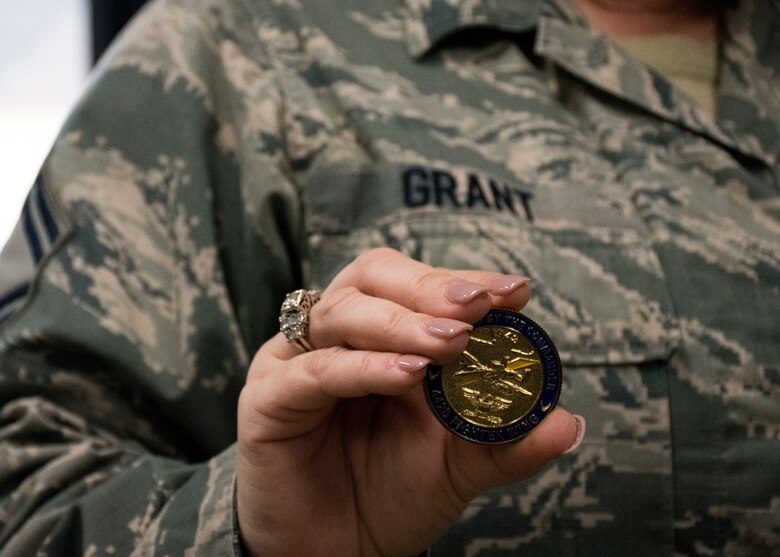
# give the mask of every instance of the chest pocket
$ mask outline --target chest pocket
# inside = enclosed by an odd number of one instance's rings
[[[534,294],[525,312],[547,330],[556,343],[565,366],[634,364],[667,358],[679,340],[664,275],[659,262],[640,225],[624,215],[628,213],[585,187],[542,191],[462,168],[432,168],[389,163],[378,169],[357,172],[321,171],[307,186],[304,193],[311,284],[322,288],[361,251],[386,245],[433,266],[487,269],[530,276]]]

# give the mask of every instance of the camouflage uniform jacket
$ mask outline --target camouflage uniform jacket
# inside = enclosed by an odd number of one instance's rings
[[[251,355],[274,331],[282,294],[301,285],[322,286],[360,251],[387,244],[434,265],[490,269],[530,275],[536,292],[527,310],[556,340],[566,370],[562,405],[587,417],[590,430],[581,451],[548,465],[534,480],[479,496],[432,551],[434,555],[779,555],[780,544],[780,6],[772,1],[741,2],[729,11],[723,25],[717,120],[711,117],[663,78],[592,30],[565,2],[505,0],[161,0],[146,9],[103,60],[48,158],[1,261],[0,408],[0,556],[236,555],[232,500],[236,399]]]

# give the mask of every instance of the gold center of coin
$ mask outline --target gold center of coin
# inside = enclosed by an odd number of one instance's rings
[[[499,428],[519,421],[531,411],[539,399],[543,385],[543,371],[539,354],[529,340],[512,330],[502,327],[487,326],[472,331],[467,347],[457,359],[442,367],[442,382],[445,395],[453,409],[465,420],[477,426]]]

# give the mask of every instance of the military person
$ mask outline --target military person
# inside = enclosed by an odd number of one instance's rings
[[[780,119],[780,9],[776,2],[657,2],[393,0],[158,0],[145,9],[105,57],[43,166],[0,263],[0,555],[409,555],[429,549],[432,555],[769,555],[780,553]],[[517,443],[479,446],[443,428],[427,406],[421,385],[428,365],[453,359],[465,348],[470,328],[493,306],[521,309],[553,338],[563,366],[561,405]],[[288,292],[303,288],[282,313],[291,341],[279,332],[279,307]]]

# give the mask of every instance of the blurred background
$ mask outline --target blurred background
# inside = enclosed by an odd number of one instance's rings
[[[26,195],[62,124],[84,88],[91,67],[116,33],[145,1],[138,0],[0,0],[0,139],[0,247],[4,244],[16,222]]]

